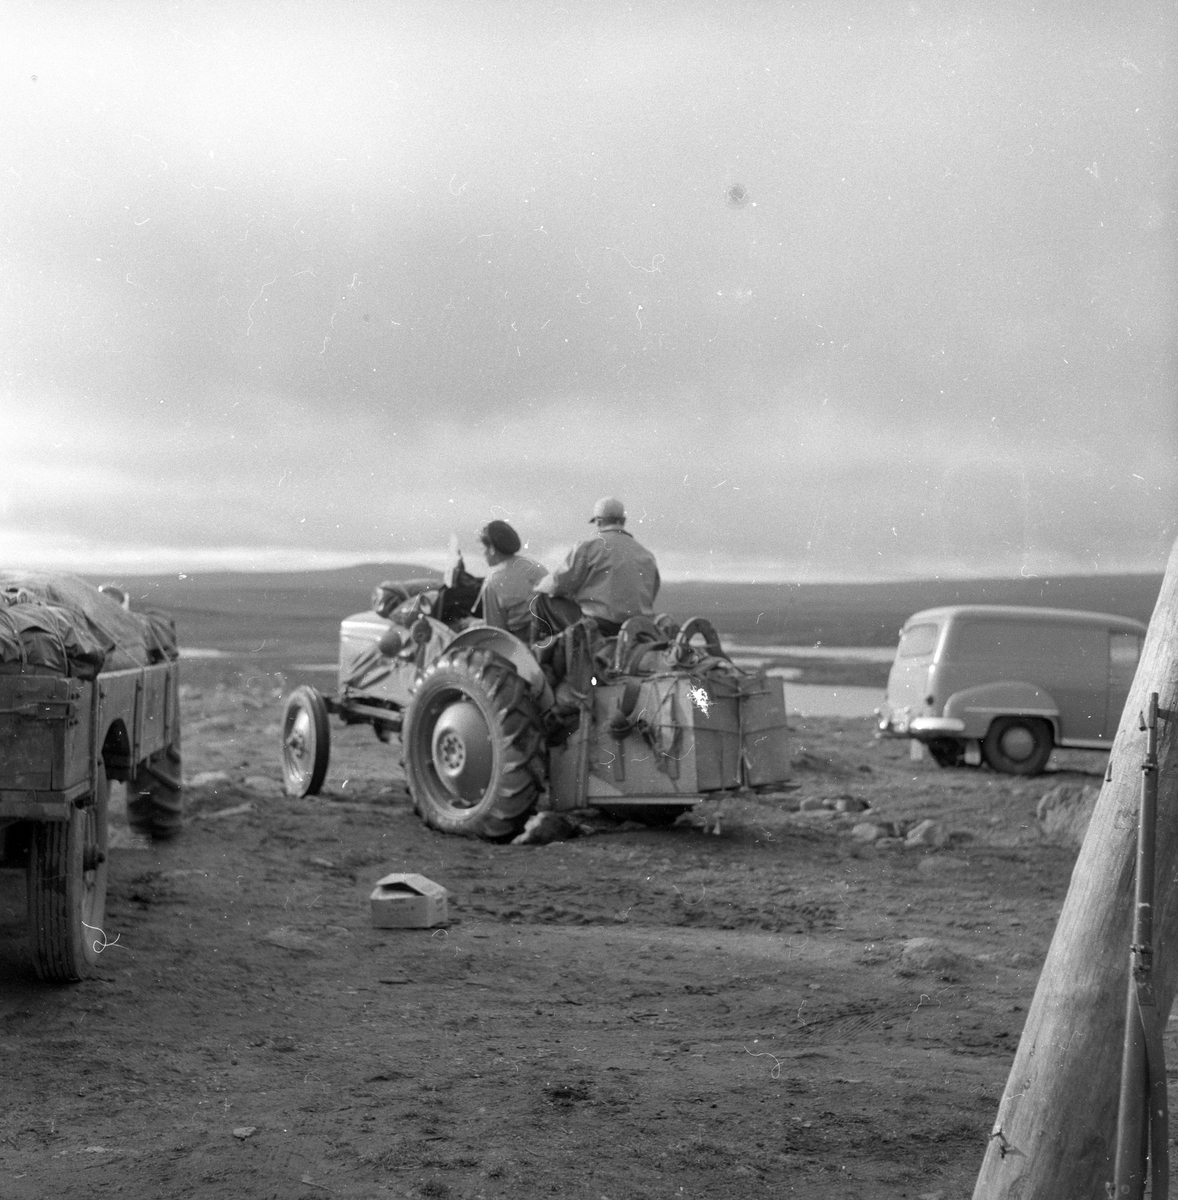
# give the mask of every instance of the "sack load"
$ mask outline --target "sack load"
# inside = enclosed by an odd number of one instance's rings
[[[81,578],[69,574],[22,571],[0,571],[0,666],[7,671],[49,672],[89,679],[101,672],[144,666],[179,657],[174,624],[170,616],[153,610],[131,611]]]

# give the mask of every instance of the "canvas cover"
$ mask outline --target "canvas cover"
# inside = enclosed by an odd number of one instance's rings
[[[128,611],[112,598],[77,576],[63,573],[0,570],[0,665],[6,671],[48,672],[92,679],[98,672],[132,668],[179,657],[173,619],[155,610]]]

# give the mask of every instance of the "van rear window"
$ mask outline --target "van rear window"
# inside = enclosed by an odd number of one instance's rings
[[[898,650],[898,657],[926,657],[931,655],[935,648],[939,631],[939,626],[935,624],[919,624],[907,628],[903,631]]]
[[[1132,685],[1141,652],[1141,638],[1134,634],[1110,632],[1109,639],[1109,661],[1108,678],[1109,686],[1119,692],[1127,692]]]

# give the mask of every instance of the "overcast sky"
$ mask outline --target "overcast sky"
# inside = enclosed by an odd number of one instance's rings
[[[616,493],[669,575],[796,580],[1161,569],[1178,528],[1175,200],[1176,23],[1172,4],[782,3],[233,3],[7,4],[3,14],[0,143],[0,560],[98,570],[308,566],[404,556],[438,562],[453,532],[472,551],[479,525],[496,515],[512,521],[534,555],[549,561],[583,535],[595,498]]]

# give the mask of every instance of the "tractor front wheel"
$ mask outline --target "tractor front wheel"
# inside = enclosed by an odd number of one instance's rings
[[[472,648],[444,655],[425,671],[407,711],[402,736],[407,781],[418,812],[426,823],[443,832],[501,840],[520,832],[539,795],[544,781],[544,743],[540,715],[524,681],[509,661],[494,653]]]
[[[283,779],[287,794],[298,798],[318,794],[324,781],[329,763],[330,737],[327,708],[323,696],[313,687],[303,684],[291,694],[285,705],[282,724]]]

